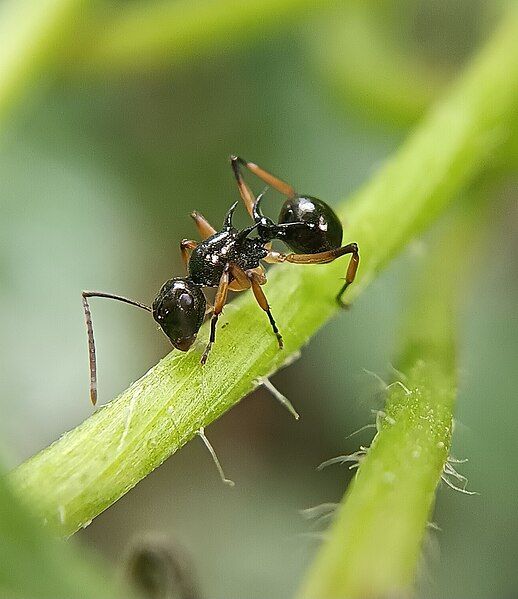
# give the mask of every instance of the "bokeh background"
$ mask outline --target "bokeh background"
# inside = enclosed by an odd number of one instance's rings
[[[224,35],[186,36],[175,48],[161,47],[159,35],[151,53],[129,58],[123,53],[89,53],[86,29],[72,42],[62,62],[21,96],[0,122],[0,191],[1,445],[11,468],[86,418],[92,411],[88,398],[87,348],[80,298],[81,289],[100,289],[150,302],[164,280],[182,271],[177,242],[195,234],[188,213],[196,208],[217,224],[237,195],[227,155],[237,152],[276,172],[299,188],[335,204],[363,183],[391,153],[491,31],[501,13],[502,3],[473,0],[391,0],[384,2],[287,2],[281,18],[259,22],[235,19],[235,26]],[[348,439],[349,434],[371,421],[384,400],[381,385],[370,372],[389,379],[410,282],[433,245],[427,236],[411,245],[356,303],[353,310],[334,319],[304,350],[299,361],[274,377],[273,382],[294,404],[303,417],[297,423],[266,393],[258,390],[206,431],[236,488],[223,486],[203,445],[197,438],[76,536],[116,565],[135,535],[152,530],[164,533],[187,553],[205,597],[280,598],[291,596],[319,543],[322,526],[301,517],[300,510],[325,502],[338,502],[352,474],[343,465],[316,472],[318,463],[369,442],[372,429]],[[460,380],[454,455],[470,460],[460,468],[479,495],[468,497],[440,487],[434,519],[442,530],[429,533],[419,579],[420,598],[511,597],[518,595],[517,421],[518,417],[518,318],[516,173],[510,172],[492,192],[494,205],[477,257],[480,276],[463,299]],[[109,401],[171,349],[146,314],[115,302],[91,301],[98,348],[101,403]],[[101,2],[98,27],[106,10],[112,18],[157,2]],[[267,209],[275,216],[281,198],[270,195]],[[222,11],[240,9],[221,1]]]

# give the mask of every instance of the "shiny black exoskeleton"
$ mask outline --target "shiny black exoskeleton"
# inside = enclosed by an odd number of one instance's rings
[[[207,314],[212,313],[209,341],[201,359],[203,365],[215,340],[217,322],[225,304],[229,290],[238,291],[252,289],[257,302],[267,316],[281,349],[283,342],[262,287],[267,282],[261,262],[290,262],[296,264],[326,264],[345,254],[351,254],[345,280],[336,298],[339,303],[346,288],[353,282],[359,262],[358,246],[353,242],[341,247],[343,233],[340,221],[330,206],[315,197],[297,194],[291,186],[255,164],[232,155],[231,163],[241,196],[254,222],[252,226],[239,230],[232,225],[232,218],[237,202],[228,211],[222,229],[217,231],[197,211],[191,214],[203,240],[199,243],[193,240],[183,240],[180,245],[183,260],[187,270],[187,276],[170,279],[161,288],[151,307],[121,296],[99,292],[83,292],[83,305],[88,335],[90,374],[90,395],[93,404],[97,399],[96,353],[88,297],[105,297],[133,305],[149,311],[175,348],[185,352],[191,347]],[[262,213],[261,206],[262,194],[256,198],[242,177],[239,166],[243,166],[287,197],[280,211],[277,223]],[[214,305],[208,309],[203,287],[217,287]],[[294,252],[286,254],[272,250],[271,245],[272,240],[281,240]]]
[[[203,322],[206,312],[206,300],[201,287],[218,287],[226,269],[231,265],[234,272],[238,269],[245,273],[259,267],[260,261],[267,256],[268,252],[264,247],[264,242],[261,238],[251,239],[247,236],[257,227],[249,227],[239,231],[232,224],[232,216],[237,205],[237,201],[228,212],[221,230],[213,234],[193,248],[187,264],[188,276],[184,278],[175,278],[165,283],[153,303],[152,310],[153,316],[171,342],[173,346],[182,351],[187,351],[195,341],[197,333]],[[231,276],[229,269],[229,285]]]
[[[206,310],[206,299],[200,287],[195,284],[189,279],[175,278],[166,282],[162,287],[152,305],[152,316],[160,326],[174,347],[182,351],[187,351],[195,341],[199,329],[203,323]]]
[[[224,222],[223,229],[206,239],[193,250],[188,263],[189,278],[197,285],[212,287],[218,286],[225,267],[229,263],[233,264],[245,271],[259,267],[260,261],[266,257],[269,251],[264,248],[264,242],[261,238],[251,239],[247,237],[256,227],[249,227],[240,231],[232,226],[232,216],[237,205],[237,201],[230,209]]]
[[[262,214],[260,206],[261,194],[253,207],[253,217],[258,226],[259,235],[265,240],[280,239],[297,254],[313,254],[328,251],[340,247],[343,235],[342,225],[332,208],[319,199],[306,195],[287,199],[281,208],[277,224]]]
[[[342,225],[334,211],[325,202],[310,196],[298,196],[284,202],[279,215],[278,222],[284,224],[302,222],[306,227],[289,229],[283,240],[295,253],[316,253],[323,252],[337,248],[341,246],[343,234]]]

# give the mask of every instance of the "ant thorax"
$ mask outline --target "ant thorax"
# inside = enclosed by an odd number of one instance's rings
[[[236,229],[224,229],[200,243],[192,252],[189,262],[189,275],[195,284],[217,288],[226,265],[231,263],[236,265],[245,271],[259,266],[259,261],[265,257],[268,253],[264,246],[264,242],[258,238],[251,239],[242,237],[241,232]]]

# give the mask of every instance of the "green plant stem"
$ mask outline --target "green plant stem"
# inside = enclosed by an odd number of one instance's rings
[[[163,1],[152,3],[125,5],[121,14],[103,27],[102,32],[94,41],[86,55],[83,63],[86,69],[99,70],[131,71],[156,68],[172,62],[180,62],[187,56],[205,56],[216,48],[239,50],[239,42],[259,37],[268,29],[285,29],[289,17],[289,26],[293,26],[293,20],[321,10],[338,0],[327,0],[316,2],[309,0],[250,0],[237,4],[232,0],[205,0],[194,2],[189,0]]]
[[[221,322],[229,325],[219,328],[217,341],[205,368],[199,365],[201,346],[207,338],[207,326],[200,331],[201,342],[186,354],[172,352],[113,402],[14,471],[11,478],[21,492],[60,534],[69,535],[103,511],[194,436],[199,428],[207,426],[256,387],[259,379],[274,372],[295,356],[312,335],[336,312],[335,296],[346,267],[344,260],[325,266],[283,265],[270,270],[270,280],[265,290],[285,340],[285,350],[279,351],[265,317],[250,294],[245,294],[227,307]],[[518,95],[518,14],[512,11],[487,46],[440,105],[432,112],[400,150],[348,205],[346,241],[358,241],[362,258],[357,282],[350,289],[349,300],[354,300],[395,254],[437,216],[458,191],[485,168],[508,139],[510,118],[516,110]]]
[[[322,22],[316,31],[312,31],[313,46],[313,56],[317,73],[323,77],[340,99],[344,98],[347,103],[353,103],[376,122],[384,121],[406,126],[412,124],[420,118],[452,77],[453,73],[443,68],[427,64],[423,57],[402,48],[400,39],[396,39],[387,22],[393,19],[391,4],[374,8],[371,2],[356,3],[352,1],[345,10],[342,6],[338,15],[333,14]]]
[[[40,523],[25,508],[7,485],[2,469],[0,481],[0,596],[4,599],[26,599],[30,598],[47,599],[112,599],[123,596],[131,599],[127,588],[116,590],[114,582],[107,573],[104,565],[78,549],[73,542],[66,544],[42,529]]]
[[[430,255],[421,269],[421,280],[416,300],[405,325],[403,354],[396,364],[402,375],[389,387],[386,406],[379,430],[339,508],[326,540],[318,553],[299,594],[301,598],[333,599],[337,598],[404,597],[411,595],[427,524],[434,501],[435,492],[449,453],[452,429],[453,407],[456,391],[456,304],[469,254],[472,229],[465,219],[457,219],[456,223],[436,245],[438,250]]]
[[[58,58],[63,59],[62,54],[69,41],[82,8],[85,4],[84,0],[4,0],[0,8],[0,120],[3,119],[18,97],[35,79]]]

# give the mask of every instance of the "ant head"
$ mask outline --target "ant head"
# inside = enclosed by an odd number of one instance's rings
[[[198,332],[204,320],[206,305],[206,300],[202,290],[189,279],[175,278],[168,281],[163,285],[152,306],[153,316],[171,342],[174,347],[182,351],[187,351],[195,341]]]

